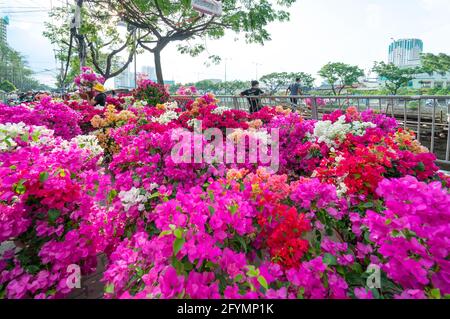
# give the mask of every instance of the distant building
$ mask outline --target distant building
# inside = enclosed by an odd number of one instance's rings
[[[149,66],[143,66],[141,70],[142,72],[143,73],[147,75],[150,80],[155,81],[156,81],[156,76],[155,67]]]
[[[423,41],[419,39],[401,39],[390,44],[389,49],[389,62],[399,67],[415,67],[420,66],[420,56],[423,52]]]
[[[115,89],[134,89],[135,87],[135,77],[134,72],[131,71],[131,65],[129,65],[126,70],[125,70],[119,75],[114,78],[114,85]]]
[[[7,27],[9,24],[9,17],[5,16],[6,17],[0,17],[0,41],[5,44],[7,43]]]
[[[381,87],[381,82],[376,78],[364,78],[363,80],[358,83],[358,87],[355,89],[358,91],[370,91],[379,90]]]
[[[392,63],[399,67],[407,68],[420,67],[421,65],[421,55],[423,52],[424,45],[422,40],[416,39],[403,39],[391,43],[389,47],[389,63]],[[425,74],[417,74],[415,79],[408,83],[408,88],[412,89],[431,88],[450,88],[450,73],[443,75],[436,73],[432,74],[432,75],[424,73]],[[384,82],[381,78],[382,84]]]
[[[413,89],[428,88],[432,88],[441,89],[443,88],[450,89],[450,72],[444,75],[436,73],[430,75],[425,73],[416,75],[416,78],[408,83],[408,87]]]

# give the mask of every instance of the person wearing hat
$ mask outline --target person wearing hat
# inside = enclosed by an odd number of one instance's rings
[[[91,105],[96,106],[103,106],[103,108],[106,104],[106,100],[107,96],[106,97],[105,91],[106,91],[104,87],[101,83],[98,83],[94,85],[93,90],[96,94],[94,98],[91,101]]]

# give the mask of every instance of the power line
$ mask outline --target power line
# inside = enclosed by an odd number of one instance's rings
[[[48,12],[51,10],[49,9],[37,9],[35,10],[31,10],[15,11],[3,11],[2,14],[11,15],[9,14],[14,14],[29,13],[44,12]]]

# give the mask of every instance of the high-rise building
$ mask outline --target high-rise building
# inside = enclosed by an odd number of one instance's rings
[[[114,78],[114,85],[116,89],[134,89],[135,87],[135,82],[134,84],[135,79],[134,72],[132,72],[130,64],[126,70],[125,70],[120,74]]]
[[[403,40],[394,41],[389,47],[389,62],[394,64],[399,67],[405,68],[420,67],[421,65],[421,55],[423,52],[423,41],[419,39],[401,39]],[[443,75],[436,73],[430,74],[422,73],[416,74],[414,79],[408,83],[408,88],[412,89],[433,88],[446,88],[450,89],[450,72]],[[381,81],[385,81],[382,78]]]
[[[9,24],[9,17],[5,16],[6,17],[0,17],[0,41],[6,44],[7,42],[7,27]]]
[[[420,66],[420,56],[423,51],[423,41],[419,39],[401,39],[394,42],[390,44],[389,49],[389,62],[399,67],[413,67]]]
[[[156,75],[155,68],[151,66],[143,66],[141,70],[142,72],[143,73],[147,75],[150,80],[155,81],[156,81]]]

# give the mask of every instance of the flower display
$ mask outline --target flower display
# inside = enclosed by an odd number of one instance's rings
[[[194,86],[187,87],[183,86],[182,86],[178,88],[176,92],[176,95],[187,96],[192,96],[198,94],[198,91],[196,87]]]
[[[134,91],[134,96],[136,100],[140,100],[145,101],[148,105],[155,106],[159,104],[162,104],[168,101],[169,95],[166,90],[164,86],[156,83],[148,79],[143,79],[138,80],[138,87]]]
[[[75,77],[74,82],[78,87],[79,91],[82,93],[86,93],[90,92],[97,83],[104,84],[105,82],[105,78],[95,73],[92,68],[88,67],[83,67],[81,71],[81,74]]]
[[[318,121],[305,119],[298,113],[278,107],[265,107],[253,114],[225,108],[211,93],[192,100],[183,108],[170,101],[165,89],[143,78],[133,95],[110,99],[105,110],[97,110],[80,101],[58,102],[49,98],[16,107],[0,105],[0,242],[12,247],[0,253],[0,297],[13,299],[26,298],[46,299],[67,298],[74,289],[71,283],[72,267],[77,266],[83,276],[95,273],[99,254],[108,259],[102,278],[105,298],[138,299],[152,298],[215,299],[225,298],[296,299],[401,299],[448,298],[450,294],[449,268],[450,200],[450,179],[435,164],[436,157],[417,141],[413,132],[399,128],[396,120],[372,110],[360,112],[355,108],[334,111]],[[191,134],[183,153],[203,151],[212,145],[204,135],[193,133],[199,120],[202,130],[215,127],[222,135],[223,141],[240,142],[250,136],[263,143],[275,143],[279,151],[270,150],[280,163],[277,171],[245,159],[241,162],[176,161],[172,153],[178,142],[172,135],[180,131]],[[379,275],[379,286],[368,285],[374,268]],[[87,70],[79,77],[89,82],[95,77]],[[242,142],[246,151],[251,147]]]

